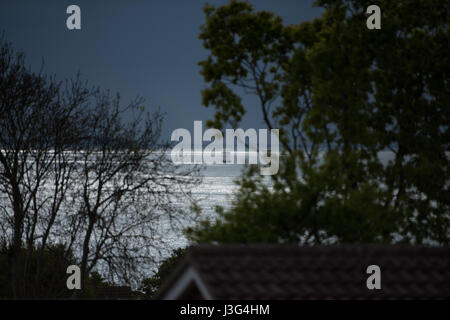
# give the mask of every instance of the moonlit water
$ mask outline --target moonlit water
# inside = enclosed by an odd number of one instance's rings
[[[230,208],[235,193],[238,187],[234,181],[236,179],[241,175],[244,165],[230,164],[220,164],[218,165],[204,165],[200,171],[200,175],[202,179],[200,184],[196,186],[191,190],[193,198],[201,210],[201,213],[198,219],[212,218],[216,215],[215,210],[216,206],[223,206],[225,209]],[[169,238],[169,243],[172,248],[185,247],[188,243],[187,239],[180,233],[167,230],[169,232],[165,232],[165,236]],[[190,210],[190,203],[187,202],[178,204],[187,212]]]
[[[235,164],[238,154],[244,154],[245,163],[249,163],[249,157],[256,154],[261,162],[258,152],[249,151],[245,152],[239,151],[227,151],[223,153],[223,163],[217,164],[201,164],[201,169],[199,173],[202,178],[200,184],[191,189],[193,199],[201,210],[201,214],[198,218],[199,220],[210,219],[216,217],[216,207],[221,205],[225,210],[230,208],[235,194],[239,187],[234,181],[243,174],[246,164]],[[185,247],[188,243],[186,237],[178,231],[174,231],[161,225],[162,230],[161,234],[164,234],[165,240],[169,242],[171,248]],[[191,211],[190,204],[187,200],[185,203],[177,203],[177,205],[187,213]],[[193,161],[198,152],[193,150],[190,155]],[[180,166],[184,166],[188,167],[194,165],[192,163],[178,164]],[[270,185],[270,176],[264,176],[264,180]],[[186,218],[186,228],[193,225]],[[166,153],[167,161],[171,161],[170,152]],[[260,167],[267,167],[267,163],[259,163]],[[229,154],[234,161],[230,161]]]
[[[191,189],[192,197],[196,202],[201,211],[201,215],[197,218],[200,220],[215,218],[216,214],[215,210],[216,206],[222,206],[226,210],[230,208],[234,197],[239,187],[235,182],[241,175],[246,165],[228,163],[224,161],[224,163],[211,165],[201,165],[200,175],[202,178],[200,183]],[[168,256],[173,249],[185,246],[189,244],[181,229],[177,228],[173,229],[168,221],[163,217],[154,223],[156,231],[155,238],[157,244],[161,244],[160,248],[164,247],[161,259]],[[191,202],[180,193],[181,197],[174,197],[173,205],[185,215],[180,217],[180,223],[179,227],[186,228],[193,225],[191,210]],[[383,164],[393,159],[392,154],[388,152],[380,152],[379,156]],[[265,176],[264,178],[270,189],[271,181],[271,176]],[[155,249],[155,257],[158,261],[158,255],[162,253]],[[64,208],[63,206],[62,210],[73,210],[74,208]],[[182,164],[181,167],[186,166],[193,166],[188,164]],[[49,184],[43,188],[52,188]],[[169,154],[166,161],[171,161]],[[7,202],[7,198],[1,200]]]
[[[227,163],[225,162],[221,164],[207,165],[200,165],[199,175],[202,177],[200,183],[190,189],[192,197],[201,212],[198,217],[197,221],[216,217],[215,208],[221,206],[227,209],[231,206],[235,192],[237,191],[238,187],[234,181],[241,175],[246,165]],[[161,218],[155,219],[153,226],[156,228],[151,231],[155,239],[155,243],[158,248],[154,252],[156,261],[169,255],[173,249],[188,246],[188,241],[181,230],[194,225],[195,221],[192,220],[192,202],[180,192],[178,194],[175,190],[176,195],[173,197],[172,204],[175,210],[184,212],[182,216],[178,216],[181,223],[174,229],[164,213]],[[67,204],[64,202],[61,206],[61,219],[63,219],[69,214],[76,214],[77,208],[76,206],[71,205],[71,195],[67,195]],[[54,186],[51,179],[43,183],[39,190],[40,196],[44,197],[48,197],[53,191]],[[194,168],[192,164],[175,165],[175,172],[166,171],[162,174],[161,179],[166,175],[177,175],[176,169],[179,165],[182,171],[185,169]],[[6,207],[10,205],[6,194],[0,194],[0,203],[4,203]],[[52,241],[64,243],[66,240],[59,235],[53,235]],[[70,157],[72,151],[67,151],[69,161],[73,161],[83,163],[74,156]],[[125,215],[116,221],[119,223],[129,223],[129,221],[124,221],[121,219],[129,219],[129,216]],[[167,152],[165,161],[171,162],[170,156]],[[70,188],[77,191],[80,186],[74,185]],[[90,161],[95,161],[95,154],[93,154]],[[80,252],[75,247],[75,253],[77,256]],[[108,189],[108,185],[104,185],[104,190]],[[159,187],[155,184],[156,192]],[[59,221],[64,224],[63,220]]]
[[[181,163],[176,160],[170,152],[166,154],[168,161],[173,160],[175,164],[188,167],[193,165],[193,161],[199,160],[204,162],[201,166],[200,175],[202,178],[202,182],[191,190],[193,198],[201,210],[199,220],[212,219],[216,216],[216,207],[221,206],[226,210],[230,208],[233,202],[233,199],[239,187],[235,182],[242,174],[247,164],[257,164],[261,170],[262,178],[270,188],[271,182],[271,177],[262,173],[262,168],[269,168],[273,169],[273,162],[276,162],[276,169],[278,169],[279,158],[282,157],[278,150],[261,151],[249,150],[224,150],[214,154],[215,163],[220,162],[219,164],[206,164],[204,151],[193,150],[189,150]],[[165,237],[171,237],[169,241],[171,247],[182,247],[187,245],[188,243],[185,237],[177,232],[166,230]],[[189,205],[183,204],[179,204],[186,213],[190,211]],[[246,164],[236,164],[241,161]],[[187,221],[186,227],[191,226]]]

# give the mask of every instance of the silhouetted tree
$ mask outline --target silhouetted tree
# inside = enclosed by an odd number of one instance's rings
[[[64,197],[66,173],[70,169],[60,165],[64,155],[63,150],[68,146],[76,145],[79,140],[80,133],[73,124],[77,122],[77,118],[80,113],[80,105],[87,97],[88,93],[82,86],[81,82],[77,80],[69,83],[63,88],[62,83],[40,73],[36,74],[26,67],[23,54],[15,54],[9,44],[2,42],[0,50],[0,190],[2,197],[2,218],[0,222],[2,230],[2,241],[10,241],[11,273],[14,297],[24,297],[22,276],[18,270],[27,271],[27,259],[23,269],[19,265],[23,243],[30,249],[28,255],[32,254],[34,241],[40,238],[43,250],[54,222],[56,213]],[[51,190],[44,190],[45,186],[53,177]],[[40,265],[37,269],[39,274]]]
[[[216,113],[208,125],[218,128],[239,124],[246,112],[241,97],[243,91],[258,98],[261,117],[268,128],[280,128],[280,138],[283,148],[279,173],[272,177],[272,189],[251,167],[239,182],[240,186],[232,210],[219,209],[219,217],[213,221],[208,220],[190,231],[192,240],[211,242],[292,242],[299,243],[360,242],[403,242],[448,244],[450,239],[449,167],[450,79],[449,43],[450,37],[448,25],[449,1],[431,0],[377,1],[382,11],[382,29],[367,30],[365,11],[371,1],[335,0],[321,0],[316,3],[326,8],[321,18],[286,27],[278,16],[266,11],[254,12],[250,3],[234,1],[221,7],[205,6],[206,22],[202,27],[200,38],[210,54],[206,60],[200,62],[201,72],[208,86],[203,92],[203,105],[215,107]]]
[[[157,270],[152,277],[143,279],[139,289],[143,293],[143,297],[148,298],[153,298],[157,292],[169,276],[184,257],[187,249],[185,248],[179,248],[174,250],[170,256],[162,261],[159,266]]]
[[[83,285],[94,270],[111,280],[131,283],[140,277],[139,272],[150,266],[160,251],[171,250],[161,235],[179,228],[191,217],[183,209],[191,200],[189,189],[199,181],[195,176],[196,168],[176,168],[165,154],[168,144],[160,141],[162,114],[158,111],[150,114],[144,111],[143,99],[139,97],[124,106],[118,95],[113,98],[109,93],[90,87],[78,77],[61,83],[41,73],[34,73],[26,67],[23,54],[15,54],[10,44],[2,41],[0,45],[0,224],[0,240],[9,248],[8,263],[10,270],[13,298],[26,298],[41,297],[45,255],[51,244],[60,243],[68,253],[72,251],[82,271]]]
[[[66,286],[66,269],[68,265],[74,264],[76,260],[73,254],[66,249],[63,245],[54,245],[48,244],[44,250],[37,248],[33,248],[30,255],[28,247],[21,250],[19,269],[21,276],[25,278],[21,283],[21,291],[25,294],[36,291],[34,280],[38,265],[38,263],[41,270],[40,275],[41,280],[38,284],[39,299],[69,298],[72,293]],[[9,299],[13,298],[12,285],[12,281],[9,254],[9,249],[4,243],[0,249],[0,267],[2,271],[0,278],[0,299]],[[25,263],[26,259],[27,270],[24,269]],[[31,295],[26,296],[31,298]]]
[[[146,265],[150,268],[155,262],[155,251],[170,247],[161,234],[175,228],[181,230],[189,218],[180,204],[191,201],[189,189],[199,181],[193,174],[193,168],[177,168],[167,157],[168,144],[159,143],[160,128],[162,117],[161,113],[145,114],[142,106],[143,100],[138,98],[122,108],[119,96],[113,98],[107,93],[98,93],[89,120],[86,133],[90,138],[84,142],[81,154],[76,155],[79,166],[77,183],[74,187],[74,207],[78,211],[72,213],[72,221],[76,228],[72,228],[73,236],[82,248],[81,267],[83,280],[95,267],[100,267],[113,280],[136,284],[148,270],[139,269]],[[123,121],[123,113],[135,110],[135,116],[129,121]]]

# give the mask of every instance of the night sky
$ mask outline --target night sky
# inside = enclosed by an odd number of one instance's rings
[[[144,97],[149,110],[158,107],[166,114],[164,122],[162,139],[168,140],[172,131],[177,128],[186,128],[192,130],[194,120],[206,120],[212,118],[214,109],[201,106],[201,90],[205,84],[199,72],[198,62],[206,57],[207,53],[198,37],[200,27],[206,20],[202,9],[207,0],[154,1],[134,0],[95,1],[91,0],[59,1],[52,0],[26,1],[18,0],[12,1],[0,0],[0,30],[7,42],[12,42],[15,49],[25,52],[27,63],[37,72],[44,58],[44,73],[53,74],[59,79],[70,77],[80,71],[82,78],[89,81],[89,83],[114,92],[119,91],[124,99],[128,100],[138,95]],[[313,8],[311,0],[262,0],[251,2],[257,10],[269,10],[282,17],[285,24],[293,24],[312,19],[321,14],[322,8]],[[247,115],[240,127],[245,128],[266,128],[259,113],[250,109],[257,106],[250,99],[246,99]],[[66,27],[66,8],[73,3],[81,8],[81,30],[70,31]],[[227,3],[229,1],[207,1],[217,6]]]

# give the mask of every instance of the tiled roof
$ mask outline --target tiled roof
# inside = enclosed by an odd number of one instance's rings
[[[202,245],[188,249],[187,256],[162,289],[161,294],[176,283],[177,278],[186,267],[191,266],[197,271],[212,297],[216,299],[393,299],[450,298],[450,248],[407,246],[320,246],[306,247],[277,245],[223,246]],[[378,265],[381,270],[381,290],[369,290],[366,285],[367,278],[371,275],[365,272],[369,265]]]

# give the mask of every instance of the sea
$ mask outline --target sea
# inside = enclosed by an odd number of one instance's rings
[[[199,172],[201,179],[199,184],[191,189],[192,197],[196,202],[196,204],[201,211],[196,220],[213,219],[217,216],[216,209],[217,205],[223,207],[225,210],[230,208],[238,188],[236,181],[242,174],[246,165],[236,164],[227,164],[202,165]],[[176,248],[188,246],[188,241],[182,232],[169,231],[164,233],[168,239],[171,248]],[[189,212],[191,204],[189,202],[178,203],[184,211]],[[192,226],[192,222],[187,222],[186,227]],[[270,183],[268,176],[267,183]]]

